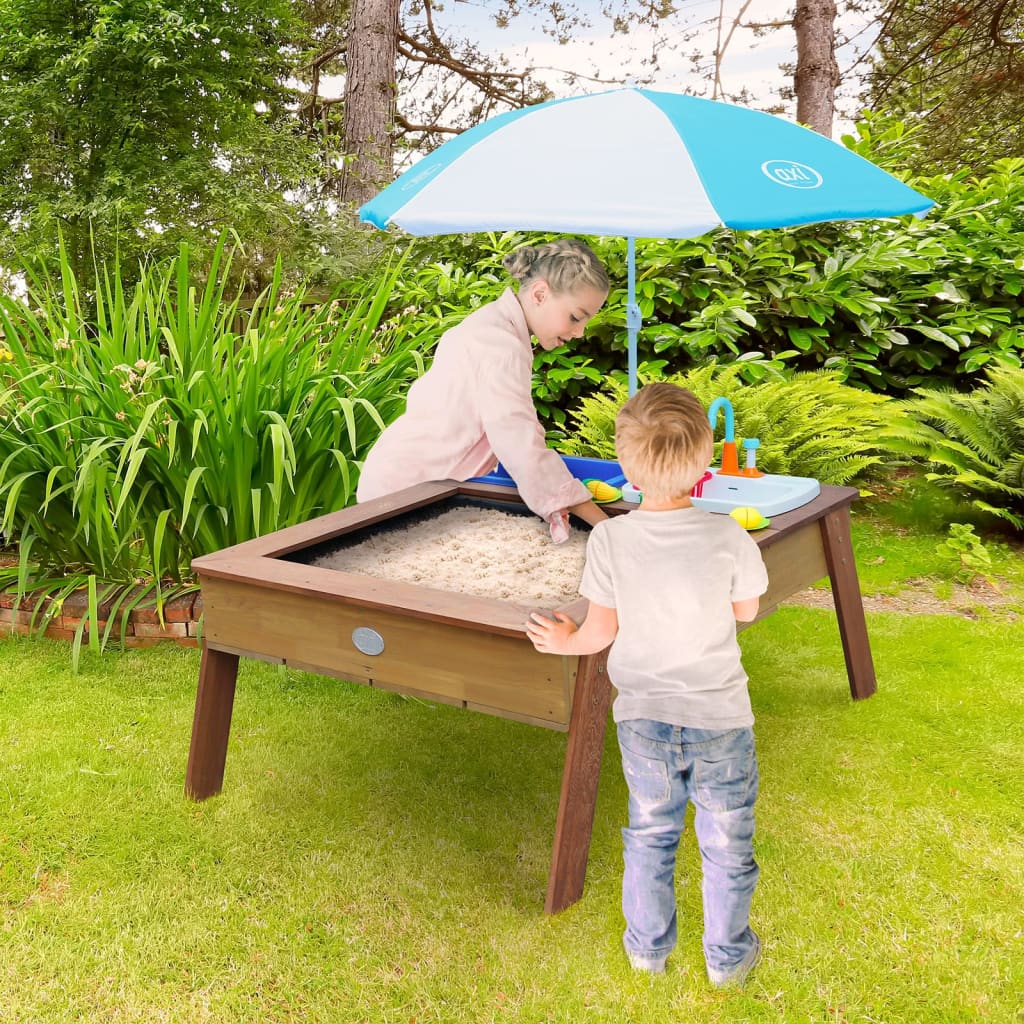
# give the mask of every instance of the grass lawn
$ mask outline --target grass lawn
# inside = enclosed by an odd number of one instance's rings
[[[199,805],[183,799],[199,653],[170,647],[83,657],[80,673],[72,675],[68,645],[14,637],[0,639],[0,1015],[3,1024],[76,1021],[357,1022],[810,1022],[891,1024],[957,1021],[1024,1022],[1024,619],[1012,610],[965,617],[868,613],[880,691],[867,702],[850,702],[834,615],[816,608],[789,607],[741,635],[755,709],[762,780],[756,847],[762,873],[752,915],[766,954],[743,992],[722,993],[706,985],[701,954],[699,862],[692,831],[685,836],[679,866],[680,941],[664,977],[635,976],[622,956],[619,891],[626,792],[609,728],[585,896],[554,918],[542,911],[566,737],[540,729],[243,660],[223,794]],[[868,517],[855,525],[862,562],[866,589],[884,589],[894,561],[926,564],[924,540],[906,543]],[[875,530],[880,552],[863,558]]]

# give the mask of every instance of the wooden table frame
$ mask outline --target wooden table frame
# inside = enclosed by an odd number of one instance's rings
[[[570,659],[537,654],[525,633],[523,606],[312,567],[282,557],[451,498],[464,497],[522,505],[517,492],[509,487],[447,481],[421,485],[303,523],[193,561],[203,590],[204,638],[185,789],[187,797],[201,801],[222,789],[239,656],[253,657],[567,731],[568,737],[545,906],[546,913],[561,911],[579,899],[583,891],[612,686],[606,674],[606,653]],[[832,587],[851,695],[862,700],[875,692],[876,682],[850,538],[850,505],[859,493],[853,488],[823,486],[819,498],[797,510],[774,517],[771,527],[754,534],[768,568],[769,589],[762,599],[758,621],[770,613],[782,600],[827,575]],[[375,663],[352,649],[339,652],[336,639],[369,613],[405,638],[406,650],[426,651],[427,658],[410,666],[398,658],[383,680]],[[279,625],[282,611],[310,625],[291,633]],[[585,612],[586,602],[581,599],[563,609],[579,621]],[[622,502],[605,507],[611,515],[627,513],[637,506]],[[447,665],[457,647],[455,668]]]

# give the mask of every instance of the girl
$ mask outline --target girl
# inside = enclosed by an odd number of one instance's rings
[[[559,455],[548,447],[532,401],[533,336],[546,352],[582,337],[587,323],[604,304],[610,286],[606,271],[589,247],[576,239],[564,239],[534,247],[524,245],[504,259],[504,266],[521,287],[476,310],[440,338],[431,368],[409,388],[406,412],[386,428],[364,461],[356,496],[360,503],[420,482],[444,479],[464,480],[492,472],[499,461],[509,472],[526,504],[550,525],[552,539],[556,544],[568,539],[568,512],[593,525],[606,518],[584,485],[572,476]]]

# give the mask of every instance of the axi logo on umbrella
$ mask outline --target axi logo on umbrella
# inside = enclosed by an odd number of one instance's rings
[[[762,172],[770,179],[777,183],[791,188],[810,189],[819,187],[823,182],[822,175],[812,167],[795,161],[777,160],[764,161],[761,167]]]

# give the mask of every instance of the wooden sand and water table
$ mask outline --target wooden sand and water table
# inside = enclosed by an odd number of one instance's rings
[[[544,910],[553,914],[576,902],[583,891],[612,686],[606,674],[606,652],[577,658],[538,654],[523,629],[530,609],[563,610],[580,622],[587,601],[561,597],[565,580],[532,568],[502,594],[445,589],[441,571],[419,581],[400,568],[391,579],[369,574],[365,555],[386,534],[396,535],[443,516],[468,517],[460,532],[485,520],[464,510],[502,510],[547,528],[528,511],[514,487],[474,482],[443,481],[414,486],[196,559],[192,564],[201,582],[204,612],[203,650],[185,788],[187,796],[202,801],[222,788],[239,657],[252,657],[569,733]],[[859,494],[855,488],[822,486],[820,495],[801,507],[773,517],[769,528],[753,533],[768,569],[769,589],[762,599],[758,622],[787,597],[828,575],[831,583],[852,698],[863,699],[875,692],[876,683],[850,537],[850,506]],[[628,512],[636,506],[622,501],[604,507],[611,516]],[[581,548],[567,562],[582,565]]]

